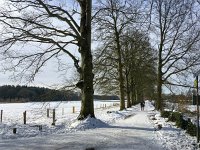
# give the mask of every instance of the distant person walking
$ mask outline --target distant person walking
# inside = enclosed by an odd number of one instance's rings
[[[140,101],[141,111],[144,111],[145,103],[143,100],[141,103]]]

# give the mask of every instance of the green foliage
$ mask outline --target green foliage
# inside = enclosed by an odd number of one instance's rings
[[[184,120],[183,115],[181,113],[177,112],[173,112],[171,115],[170,120],[172,121],[173,119],[176,123],[176,126],[181,128],[187,131],[187,133],[191,135],[192,136],[196,136],[197,128],[198,127],[189,120],[191,119],[187,120]]]
[[[161,117],[165,118],[169,118],[172,112],[170,111],[162,111],[161,113]]]
[[[190,119],[186,120],[184,119],[182,114],[178,112],[164,111],[162,111],[161,114],[161,116],[165,118],[169,118],[169,122],[170,121],[176,122],[176,126],[185,130],[186,130],[186,132],[192,136],[196,136],[197,128],[197,126],[192,123]]]
[[[183,117],[181,113],[177,112],[173,113],[172,112],[172,116],[174,116],[177,127],[182,127]]]
[[[175,121],[180,120],[181,114],[182,113],[176,112],[172,112],[170,116],[169,117],[169,121],[177,122]]]
[[[186,128],[187,130],[188,121],[184,120],[184,119],[182,114],[178,112],[172,112],[169,118],[170,121],[176,122],[176,126],[181,128],[185,130]]]
[[[182,114],[181,113],[177,114],[179,113],[175,114],[176,121],[174,122],[176,122],[176,126],[185,130],[186,128],[187,130],[188,121],[184,120]]]
[[[197,126],[195,125],[190,121],[189,120],[186,132],[192,136],[196,136],[197,130]]]
[[[189,123],[186,119],[185,121],[182,117],[181,122],[181,126],[180,127],[185,130],[188,128],[188,123]]]

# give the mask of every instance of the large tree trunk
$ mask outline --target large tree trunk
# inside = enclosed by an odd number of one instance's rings
[[[157,110],[162,110],[162,104],[163,106],[162,101],[162,78],[160,74],[161,73],[158,73],[157,86],[157,97],[156,106]]]
[[[130,92],[129,81],[128,71],[126,69],[126,74],[125,72],[126,78],[126,89],[127,103],[127,108],[130,108],[131,106]]]
[[[120,98],[120,110],[124,110],[125,109],[125,105],[124,92],[124,82],[122,69],[121,56],[119,59],[118,65],[119,79],[119,84]]]
[[[131,104],[134,105],[136,104],[136,98],[135,89],[132,89],[131,92]]]
[[[161,56],[162,50],[162,43],[160,44],[159,53],[159,59],[158,57],[159,61],[158,64],[158,68],[157,83],[157,94],[156,109],[158,110],[162,110],[162,54]]]
[[[131,106],[130,91],[127,91],[127,108],[130,108]]]
[[[124,110],[125,109],[125,105],[124,92],[124,80],[123,73],[122,58],[121,49],[120,44],[119,35],[117,31],[117,28],[116,31],[116,41],[117,47],[118,63],[118,67],[119,79],[119,83],[120,99],[120,110]]]
[[[130,76],[131,84],[130,88],[131,94],[131,103],[132,105],[136,104],[135,91],[134,76],[133,78],[134,74],[133,76],[133,71],[131,71],[130,74],[131,78]]]
[[[84,1],[80,2],[81,6],[81,19],[80,28],[81,38],[80,45],[81,61],[81,65],[80,78],[79,87],[81,90],[81,107],[80,114],[78,117],[79,120],[83,119],[89,116],[91,117],[95,117],[94,113],[93,94],[94,93],[93,88],[93,80],[94,76],[92,71],[93,67],[92,61],[91,46],[91,10],[92,0],[82,0]]]

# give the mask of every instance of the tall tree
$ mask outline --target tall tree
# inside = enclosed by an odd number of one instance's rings
[[[136,103],[136,96],[138,101],[137,102],[143,99],[142,95],[150,97],[149,91],[154,94],[155,84],[155,75],[156,77],[155,64],[156,58],[154,53],[155,51],[151,47],[148,36],[140,31],[135,31],[129,28],[123,35],[121,39],[122,62],[124,66],[123,69],[123,74],[125,82],[124,85],[125,85],[124,90],[126,94],[127,102],[127,107],[130,107],[131,105]],[[94,69],[96,75],[95,78],[96,83],[100,88],[104,92],[114,93],[117,94],[118,90],[118,81],[117,72],[118,74],[117,65],[117,55],[115,51],[113,51],[113,43],[111,42],[108,46],[104,46],[97,49],[95,54]]]
[[[113,47],[114,47],[111,41],[112,41],[111,39],[108,45],[109,46],[101,46],[96,49],[94,55],[94,68],[95,78],[94,80],[96,89],[101,93],[108,94],[113,94],[118,95],[119,93],[119,89],[118,70],[117,57],[115,52],[113,52]]]
[[[129,106],[130,105],[129,98],[131,95],[132,102],[133,104],[140,101],[144,99],[144,95],[145,96],[151,97],[150,96],[147,91],[149,90],[153,93],[155,85],[155,78],[156,74],[155,67],[155,63],[156,59],[155,55],[155,51],[151,46],[149,40],[148,35],[140,31],[134,31],[128,30],[124,39],[122,43],[123,53],[124,71],[126,83],[127,101],[127,106]]]
[[[157,109],[162,109],[163,105],[162,104],[162,84],[176,84],[173,79],[179,79],[179,75],[193,66],[198,65],[199,61],[199,49],[197,49],[197,44],[200,40],[199,19],[199,7],[196,7],[197,5],[194,0],[180,0],[176,1],[172,0],[151,0],[151,11],[152,9],[151,18],[151,33],[153,41],[157,48],[158,54],[158,59],[157,93],[158,93],[157,98]]]
[[[62,0],[55,1],[45,0],[36,0],[32,1],[26,0],[5,0],[5,3],[0,11],[1,39],[0,46],[1,54],[3,54],[3,61],[10,64],[3,67],[8,71],[12,70],[20,76],[18,77],[23,77],[28,74],[29,80],[32,81],[40,69],[52,58],[59,58],[61,55],[68,56],[73,60],[77,71],[80,75],[80,80],[77,84],[77,87],[81,89],[82,94],[81,109],[78,119],[83,119],[89,116],[91,117],[95,117],[93,103],[93,75],[92,71],[93,67],[91,49],[91,14],[92,0],[80,0],[63,2]],[[79,60],[75,54],[75,50],[72,49],[76,49],[81,55],[81,61],[79,66]],[[78,47],[78,49],[74,48],[74,45]],[[73,7],[73,3],[75,7]]]
[[[112,47],[113,53],[117,54],[116,55],[115,60],[116,60],[118,64],[118,69],[117,67],[118,73],[119,91],[120,99],[120,110],[126,109],[125,108],[125,103],[124,96],[125,98],[124,87],[124,80],[123,69],[122,54],[121,41],[123,33],[125,29],[132,26],[135,21],[138,14],[139,9],[138,9],[136,1],[118,0],[108,0],[104,1],[102,0],[98,0],[97,2],[96,13],[94,18],[94,22],[95,22],[97,26],[96,30],[99,34],[100,33],[97,37],[98,37],[105,47],[111,47],[112,44]]]

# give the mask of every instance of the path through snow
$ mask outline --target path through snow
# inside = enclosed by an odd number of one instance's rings
[[[146,111],[140,112],[142,111],[134,111],[134,115],[124,120],[122,119],[117,120],[115,123],[106,127],[91,129],[83,131],[80,131],[63,134],[56,134],[45,136],[40,136],[28,138],[23,138],[4,140],[0,142],[0,149],[3,150],[62,150],[84,150],[88,148],[93,148],[96,150],[162,150],[164,149],[156,138],[155,133],[153,126],[150,122],[148,117],[149,113]]]

